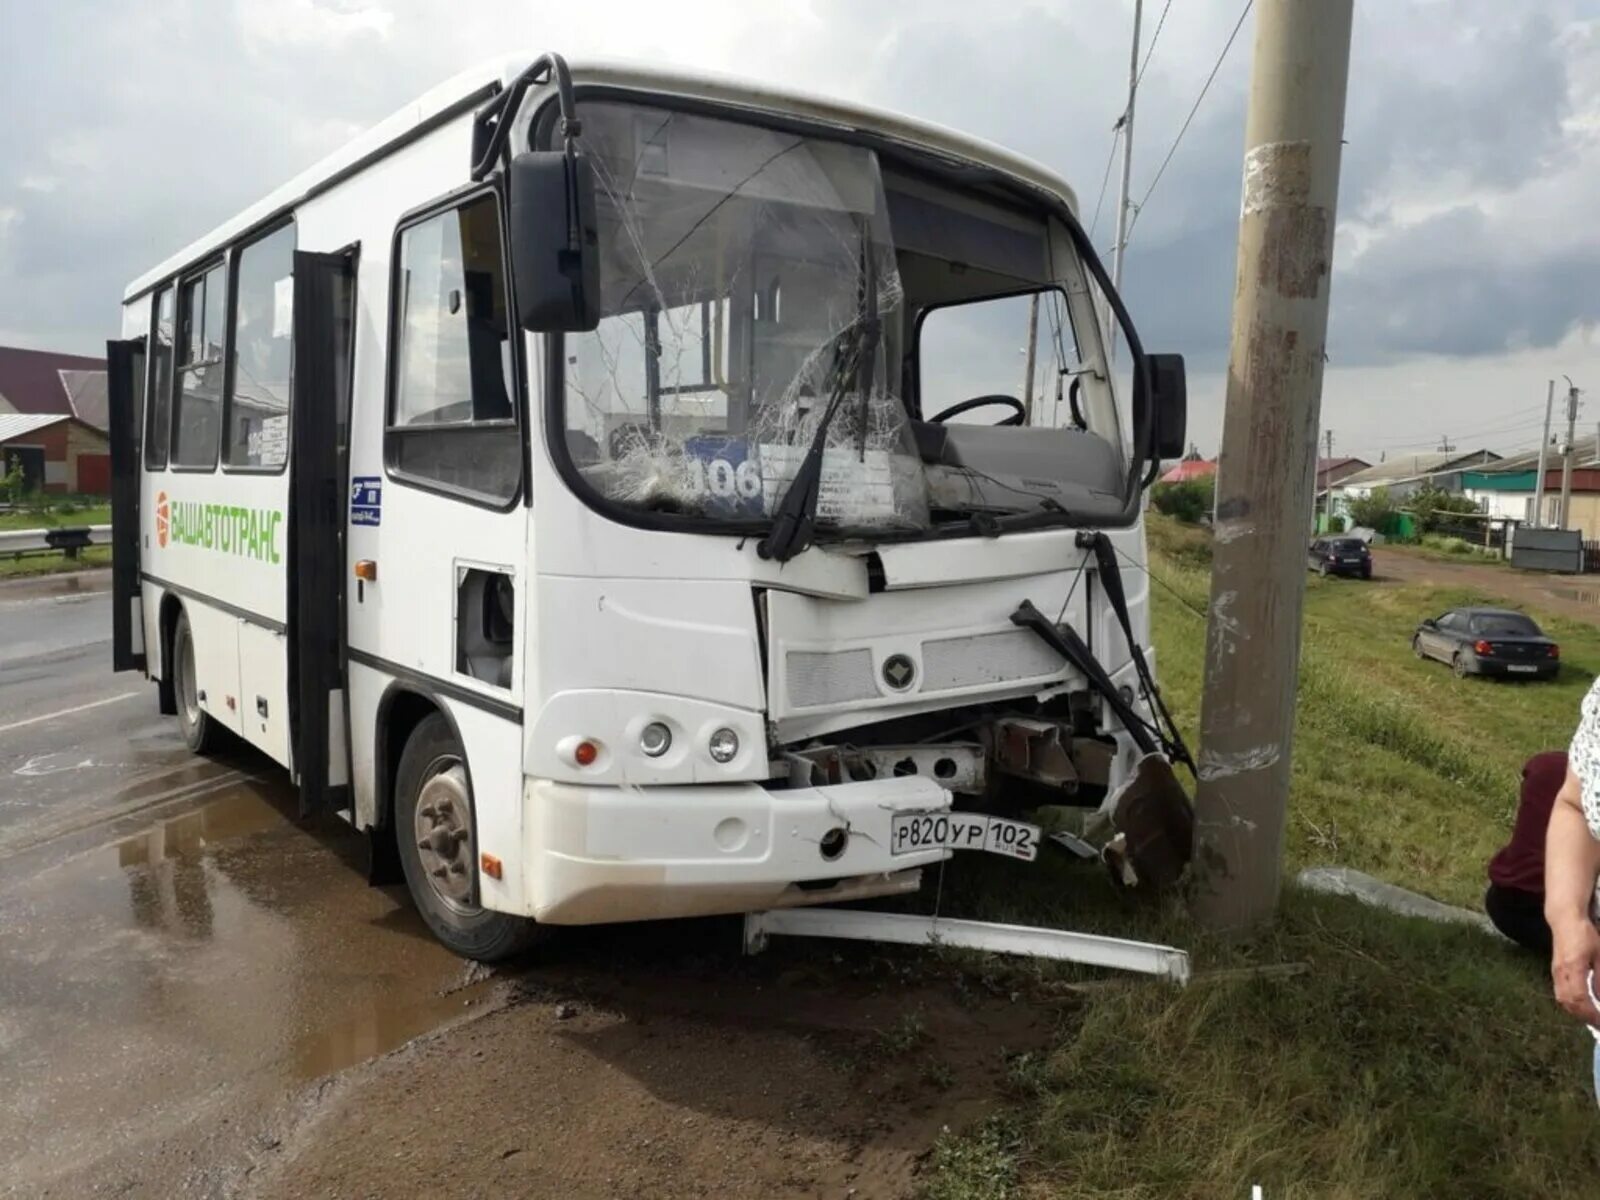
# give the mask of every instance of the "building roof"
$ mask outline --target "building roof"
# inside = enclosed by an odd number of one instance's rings
[[[1319,458],[1317,464],[1317,473],[1321,475],[1354,464],[1364,469],[1370,466],[1365,460],[1352,456],[1341,456],[1343,457]]]
[[[60,372],[63,384],[67,390],[74,417],[102,431],[109,430],[109,410],[108,377],[105,369],[95,370],[64,370]]]
[[[1574,466],[1600,467],[1600,435],[1578,436],[1573,439]],[[1506,456],[1493,464],[1491,471],[1537,471],[1539,455],[1539,449],[1535,448]],[[1563,463],[1557,444],[1548,447],[1546,467],[1559,469]]]
[[[1195,458],[1185,458],[1163,473],[1157,481],[1161,483],[1177,483],[1212,477],[1217,472],[1216,462]]]
[[[0,413],[0,443],[4,443],[58,423],[69,418],[59,414]]]
[[[91,357],[0,346],[0,409],[26,414],[52,414],[58,416],[74,416],[103,431],[107,428],[105,394],[106,361]],[[83,396],[83,409],[74,400],[75,393]]]
[[[1383,484],[1413,480],[1446,473],[1452,470],[1498,463],[1501,457],[1485,448],[1470,452],[1437,452],[1396,457],[1344,477],[1334,486],[1343,487],[1378,486]]]

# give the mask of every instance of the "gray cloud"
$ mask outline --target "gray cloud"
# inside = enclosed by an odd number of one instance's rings
[[[453,70],[504,50],[528,28],[523,4],[491,0],[464,9],[416,0],[169,0],[137,7],[61,0],[51,5],[0,5],[0,226],[0,337],[91,351],[114,325],[124,282]],[[1419,353],[1478,355],[1557,341],[1577,324],[1600,319],[1581,282],[1600,252],[1572,243],[1600,174],[1600,153],[1577,116],[1600,109],[1594,27],[1600,0],[1558,0],[1532,7],[1489,0],[1365,0],[1358,9],[1341,203],[1344,216],[1329,349],[1335,363],[1380,362]],[[909,10],[832,0],[784,0],[755,13],[730,0],[661,8],[640,3],[541,13],[541,34],[573,51],[655,55],[888,105],[989,137],[1058,168],[1076,184],[1086,216],[1094,207],[1126,71],[1127,8],[1052,2],[975,8],[962,0],[930,0]],[[1248,23],[1135,230],[1126,287],[1147,344],[1183,351],[1202,369],[1220,367],[1226,354],[1251,27]],[[1238,14],[1237,0],[1188,0],[1173,7],[1141,95],[1134,191],[1141,195]],[[1556,176],[1566,183],[1534,229],[1519,219],[1519,192]],[[1108,244],[1116,182],[1113,176],[1096,241]]]

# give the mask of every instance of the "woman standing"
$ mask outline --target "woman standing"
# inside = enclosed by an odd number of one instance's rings
[[[1600,970],[1600,933],[1595,924],[1596,883],[1600,878],[1600,683],[1598,679],[1583,702],[1581,719],[1569,751],[1567,773],[1552,810],[1546,838],[1545,913],[1552,937],[1551,973],[1556,998],[1563,1008],[1592,1028],[1600,1029],[1600,1012],[1593,997],[1594,977]],[[1597,1098],[1600,1098],[1600,1036],[1597,1032],[1595,1067]]]

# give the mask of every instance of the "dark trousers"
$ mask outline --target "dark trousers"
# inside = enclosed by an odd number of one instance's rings
[[[1548,955],[1552,950],[1551,934],[1543,913],[1543,897],[1529,892],[1491,884],[1485,894],[1484,905],[1487,914],[1497,929],[1513,941],[1525,947]]]

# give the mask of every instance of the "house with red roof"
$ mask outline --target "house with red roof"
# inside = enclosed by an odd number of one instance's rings
[[[107,435],[106,365],[103,359],[0,346],[0,476],[20,469],[27,491],[105,495],[109,492],[109,445]]]

